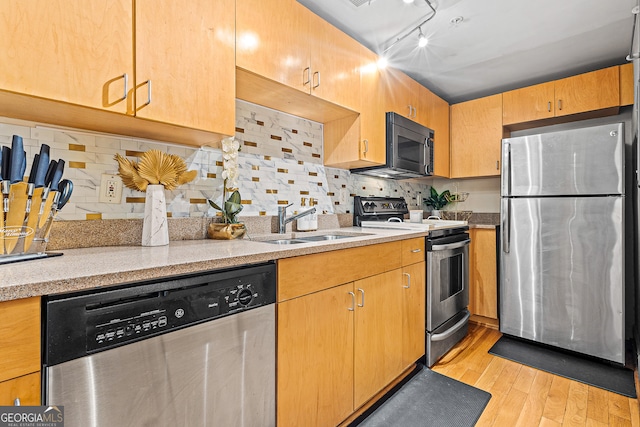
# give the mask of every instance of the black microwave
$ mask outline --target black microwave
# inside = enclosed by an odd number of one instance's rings
[[[433,155],[434,131],[401,115],[391,112],[386,112],[386,165],[352,169],[351,172],[392,179],[402,179],[433,176]]]

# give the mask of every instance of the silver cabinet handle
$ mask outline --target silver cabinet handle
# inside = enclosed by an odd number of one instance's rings
[[[558,110],[562,110],[562,101],[560,98],[558,101]]]
[[[408,117],[411,118],[412,116],[412,107],[411,105],[407,105],[409,109],[409,112]]]
[[[548,112],[551,112],[551,106],[552,104],[550,100],[548,103]]]
[[[305,86],[310,83],[310,67],[306,67],[303,71],[303,86]]]
[[[500,168],[500,161],[498,160],[496,160],[496,170],[499,170]]]
[[[347,309],[350,311],[354,311],[355,309],[355,293],[350,291],[348,294],[351,295],[352,299],[352,306],[349,308]]]
[[[19,398],[15,398],[14,402],[14,406],[21,406],[21,403]]]
[[[402,287],[409,289],[411,285],[411,278],[410,274],[405,272],[405,273],[402,274],[407,277],[407,285]]]
[[[413,253],[419,253],[423,250],[419,249],[414,249],[410,251]]]
[[[363,141],[364,145],[364,149],[363,153],[365,156],[368,152],[369,151],[368,148],[369,143],[367,139],[364,139]]]
[[[361,304],[358,304],[358,307],[364,307],[365,301],[365,293],[363,289],[359,288],[357,289],[361,294]]]
[[[320,86],[320,73],[321,72],[317,71],[313,73],[314,81],[313,87],[314,89]]]
[[[414,112],[412,117],[415,118],[417,117],[417,110],[414,106],[413,109]]]
[[[140,108],[141,108],[150,104],[152,100],[152,87],[151,80],[148,80],[143,83],[147,85],[147,93],[148,97],[147,102],[143,104]]]
[[[128,75],[129,74],[125,73],[120,77],[124,79],[124,88],[123,97],[118,100],[117,103],[126,99],[128,95]]]

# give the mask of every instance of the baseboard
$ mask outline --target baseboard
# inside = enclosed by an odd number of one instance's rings
[[[472,314],[469,320],[469,322],[477,324],[495,330],[499,330],[499,321],[498,319],[486,317],[478,315]]]

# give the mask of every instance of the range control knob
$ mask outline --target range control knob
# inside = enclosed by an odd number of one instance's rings
[[[246,306],[250,303],[252,299],[252,295],[251,291],[247,289],[244,289],[239,292],[238,297],[238,301],[239,301],[241,305]]]

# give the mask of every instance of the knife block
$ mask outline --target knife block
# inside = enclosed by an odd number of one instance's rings
[[[9,259],[17,259],[35,254],[43,254],[46,250],[52,223],[56,213],[54,201],[58,197],[58,192],[49,192],[41,188],[37,189],[29,196],[26,183],[12,184],[10,191],[0,193],[1,218],[0,223],[0,262],[5,262]]]

